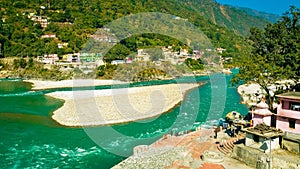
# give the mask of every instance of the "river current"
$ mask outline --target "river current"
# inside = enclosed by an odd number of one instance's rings
[[[161,137],[165,134],[180,131],[193,129],[197,126],[208,127],[215,125],[220,118],[224,118],[227,113],[234,110],[246,115],[248,110],[246,106],[240,103],[241,99],[237,92],[235,87],[231,86],[229,81],[233,75],[217,74],[210,76],[193,77],[198,82],[205,82],[205,84],[189,92],[182,103],[167,113],[155,118],[124,124],[109,126],[79,128],[65,127],[58,124],[51,119],[52,112],[62,105],[64,101],[45,96],[45,94],[51,92],[65,90],[75,90],[71,88],[31,91],[31,84],[20,81],[0,81],[0,168],[105,168],[110,168],[132,154],[133,147],[140,144],[150,144]],[[175,80],[167,80],[133,83],[129,87],[174,83],[189,81],[190,78],[183,78]],[[99,86],[94,89],[99,90],[125,86],[120,85],[118,86]],[[83,90],[90,89],[85,87]]]

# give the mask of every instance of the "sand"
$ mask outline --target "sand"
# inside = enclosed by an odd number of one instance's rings
[[[199,84],[168,84],[164,85],[116,89],[97,90],[65,91],[59,91],[47,94],[49,96],[65,100],[64,105],[60,108],[53,112],[52,118],[60,124],[66,126],[86,126],[107,125],[130,122],[157,116],[168,111],[178,104],[183,100],[186,93],[188,91],[199,86]]]
[[[75,80],[71,80],[53,81],[49,81],[31,80],[25,80],[23,81],[31,83],[33,84],[33,88],[31,89],[36,90],[47,89],[56,88],[75,87],[81,87],[92,86],[111,85],[121,84],[125,84],[128,82],[124,82],[116,80],[102,80],[88,79],[80,80],[82,79],[77,79]]]

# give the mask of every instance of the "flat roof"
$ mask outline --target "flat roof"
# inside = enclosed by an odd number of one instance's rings
[[[288,93],[283,93],[275,96],[282,98],[296,99],[300,99],[300,92],[286,92]]]
[[[263,137],[268,138],[276,137],[284,135],[283,131],[277,129],[273,127],[268,126],[263,123],[259,123],[261,124],[257,124],[255,127],[251,127],[243,129],[242,130],[242,131]]]

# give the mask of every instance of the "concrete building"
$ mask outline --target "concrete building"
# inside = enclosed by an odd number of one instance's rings
[[[280,103],[277,109],[277,117],[276,124],[277,128],[287,132],[293,133],[300,134],[300,92],[288,92],[290,93],[286,93],[278,95],[276,96],[280,98]]]
[[[257,108],[249,112],[253,114],[252,115],[253,126],[255,126],[262,123],[266,124],[267,126],[271,126],[271,118],[273,114],[268,108],[270,107],[266,104],[264,99],[262,99],[262,100],[258,105],[257,103]]]
[[[126,62],[123,60],[114,60],[110,63],[113,65],[125,64],[124,63]]]
[[[285,135],[284,134],[284,132],[273,127],[268,126],[262,122],[254,127],[243,129],[244,132],[246,132],[245,146],[246,146],[257,149],[265,153],[269,153],[272,150],[280,149],[281,140],[281,136]]]

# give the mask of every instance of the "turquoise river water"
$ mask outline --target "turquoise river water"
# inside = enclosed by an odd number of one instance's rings
[[[150,144],[164,135],[163,134],[190,129],[196,126],[208,127],[216,123],[218,119],[223,117],[230,111],[235,110],[243,114],[247,113],[248,109],[245,105],[240,104],[240,98],[235,88],[230,85],[229,81],[232,75],[227,75],[218,74],[211,76],[195,77],[197,82],[206,82],[206,84],[188,93],[181,105],[174,108],[169,112],[155,118],[131,123],[109,126],[81,128],[63,127],[51,119],[51,113],[62,105],[63,101],[46,96],[45,93],[61,90],[72,90],[72,88],[56,89],[49,90],[31,91],[31,84],[20,81],[0,81],[0,168],[105,168],[110,168],[132,154],[132,148],[137,145],[142,144]],[[134,83],[129,87],[159,84],[176,83],[183,81],[190,81],[188,77],[175,80],[170,80]],[[103,86],[95,88],[98,90],[112,88],[111,86]],[[110,134],[112,130],[119,134]],[[125,87],[121,85],[113,87]]]

